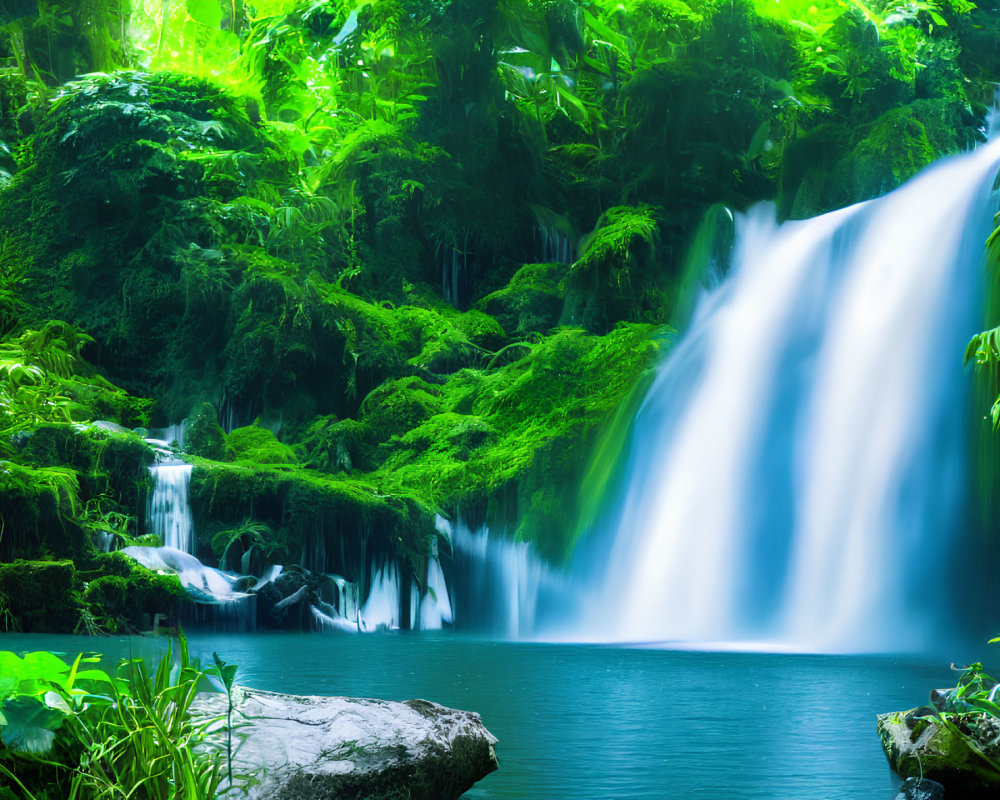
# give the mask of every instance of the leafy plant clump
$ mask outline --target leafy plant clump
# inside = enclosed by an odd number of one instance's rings
[[[226,753],[207,739],[208,729],[222,721],[202,719],[191,714],[194,698],[206,680],[215,679],[230,691],[235,668],[218,660],[206,669],[190,656],[182,634],[175,655],[171,646],[152,669],[141,659],[122,660],[113,674],[94,667],[100,657],[79,655],[71,664],[46,651],[23,655],[0,651],[0,794],[32,800],[96,800],[137,796],[151,800],[209,800],[215,797],[229,768],[229,783],[234,784]]]

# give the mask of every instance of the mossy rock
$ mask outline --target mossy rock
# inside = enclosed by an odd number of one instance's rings
[[[225,438],[226,450],[231,460],[244,460],[262,464],[297,464],[297,458],[291,447],[280,442],[271,430],[254,425],[233,430]]]
[[[419,378],[413,377],[386,382],[369,394],[362,403],[360,411],[360,421],[366,424],[375,442],[384,442],[394,435],[398,436],[415,427],[441,410],[441,390]]]
[[[302,437],[298,447],[303,465],[327,473],[344,472],[350,473],[355,466],[361,462],[361,448],[363,443],[371,438],[369,426],[352,419],[339,420],[333,415],[314,419]]]
[[[460,315],[455,318],[455,324],[465,335],[472,344],[485,350],[493,350],[501,346],[506,337],[504,329],[498,321],[491,316],[475,308]]]
[[[187,418],[184,430],[184,449],[188,454],[215,460],[225,460],[227,451],[226,447],[227,443],[226,436],[218,421],[215,409],[210,403],[203,403]]]
[[[104,575],[88,583],[83,595],[84,601],[91,605],[96,614],[113,618],[119,618],[124,616],[127,602],[128,584],[125,578],[114,575]]]
[[[899,108],[885,113],[876,120],[867,136],[854,149],[848,164],[852,196],[860,200],[878,197],[897,187],[935,160],[938,154],[932,145],[926,128],[909,108]]]
[[[335,572],[361,582],[367,581],[367,565],[374,559],[394,558],[404,564],[416,563],[426,558],[428,538],[434,535],[434,508],[417,492],[380,486],[376,479],[332,476],[290,466],[198,463],[192,473],[190,496],[196,529],[204,535],[226,524],[236,528],[250,518],[265,523],[274,531],[275,562],[299,562],[314,572]]]
[[[621,321],[656,321],[665,319],[667,309],[665,300],[663,271],[654,268],[656,250],[660,240],[657,208],[647,205],[635,206],[617,206],[607,210],[600,218],[594,230],[581,241],[581,256],[572,266],[566,281],[566,302],[561,321],[568,325],[580,325],[591,331],[604,333]]]
[[[33,561],[18,560],[0,565],[0,629],[30,633],[58,633],[73,632],[80,619],[80,598],[75,565],[70,561]]]
[[[173,619],[180,617],[181,609],[192,602],[176,575],[165,575],[148,569],[121,553],[100,553],[93,561],[87,574],[98,574],[87,585],[83,596],[95,618],[104,618],[104,623],[113,630],[146,629],[155,614],[162,613]]]
[[[1000,719],[984,713],[948,714],[951,725],[943,724],[933,716],[933,709],[924,707],[904,712],[896,712],[879,715],[877,729],[882,746],[891,767],[902,777],[925,777],[941,783],[949,796],[982,800],[995,797],[1000,789],[1000,773],[996,766],[1000,753],[997,743],[1000,739]]]
[[[517,271],[506,287],[483,297],[476,306],[497,320],[507,334],[513,336],[521,336],[533,332],[544,332],[556,326],[563,309],[564,293],[562,282],[568,271],[568,266],[561,264],[527,264]]]

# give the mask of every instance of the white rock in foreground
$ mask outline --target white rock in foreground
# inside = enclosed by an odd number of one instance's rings
[[[234,687],[233,773],[256,776],[261,781],[251,788],[247,797],[271,800],[332,800],[337,797],[363,800],[454,800],[480,779],[498,768],[494,747],[498,740],[484,727],[478,713],[451,709],[422,699],[400,702],[336,697],[295,696]],[[203,694],[195,701],[195,714],[225,717],[227,701],[224,694]],[[224,741],[224,731],[213,734]]]

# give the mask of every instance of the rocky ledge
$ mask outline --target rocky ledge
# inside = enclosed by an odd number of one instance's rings
[[[1000,797],[1000,773],[995,765],[1000,763],[1000,720],[985,713],[949,714],[950,725],[943,724],[928,706],[905,711],[878,715],[878,733],[885,753],[893,770],[903,778],[926,778],[942,784],[947,797],[969,800]]]
[[[449,708],[424,700],[400,702],[336,697],[295,696],[235,687],[233,721],[233,773],[251,776],[250,798],[273,800],[331,800],[336,797],[357,800],[454,800],[480,779],[497,769],[496,738],[485,728],[478,714]],[[226,718],[227,698],[221,694],[204,695],[197,699],[194,711],[201,716]],[[213,726],[215,741],[224,747],[225,731],[221,726]]]

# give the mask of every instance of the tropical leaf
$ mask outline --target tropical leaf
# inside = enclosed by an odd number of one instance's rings
[[[50,750],[55,739],[56,732],[66,719],[68,711],[68,706],[50,703],[48,694],[43,697],[20,696],[6,699],[1,707],[5,722],[0,734],[3,743],[15,751],[36,754],[44,754]]]

